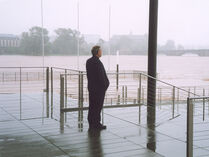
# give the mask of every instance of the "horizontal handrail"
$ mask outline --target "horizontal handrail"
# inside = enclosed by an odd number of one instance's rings
[[[54,69],[65,70],[69,70],[77,72],[81,72],[81,71],[73,69],[66,68],[54,67],[50,67]],[[84,72],[84,71],[83,70],[83,72]]]
[[[0,67],[1,69],[5,68],[9,68],[7,69],[12,68],[17,68],[15,69],[24,68],[49,68],[47,67],[23,67],[19,66],[21,67]]]
[[[201,96],[197,94],[190,91],[187,91],[187,90],[177,86],[171,84],[164,81],[158,79],[149,75],[144,73],[140,73],[132,72],[133,73],[129,72],[121,72],[123,73],[119,72],[117,73],[116,71],[115,73],[113,72],[109,73],[106,74],[110,75],[114,75],[119,74],[117,75],[125,74],[127,75],[128,74],[132,75],[130,74],[136,74],[146,76],[148,78],[154,79],[155,80],[166,85],[173,87],[180,90],[191,94],[199,97]],[[73,75],[80,75],[78,74],[71,74],[65,73],[67,74],[60,74],[60,76]],[[85,72],[81,71],[78,72],[82,72],[83,76],[85,74],[86,76],[86,72],[84,71]]]
[[[195,99],[195,100],[200,99],[209,99],[209,97],[205,96],[201,96],[203,97],[189,97],[190,100]]]

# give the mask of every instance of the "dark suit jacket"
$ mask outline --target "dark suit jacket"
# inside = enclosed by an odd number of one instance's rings
[[[86,63],[86,67],[88,83],[88,88],[89,92],[100,92],[104,93],[107,89],[109,85],[109,81],[107,76],[106,73],[105,69],[102,63],[97,56],[92,56],[92,57],[88,59]]]

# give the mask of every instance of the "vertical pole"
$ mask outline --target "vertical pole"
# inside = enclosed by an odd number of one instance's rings
[[[157,90],[156,93],[158,93],[158,97],[157,95],[158,101],[158,108],[160,108],[160,102],[159,104],[160,100],[160,88],[155,89]]]
[[[125,86],[125,103],[127,103],[127,86]]]
[[[177,107],[177,111],[179,114],[179,99],[180,101],[179,94],[179,89],[178,87],[177,94],[177,102],[178,102]]]
[[[80,67],[80,57],[79,59],[80,55],[80,50],[79,47],[80,47],[79,43],[80,45],[79,40],[79,35],[77,38],[77,68],[79,71]],[[79,19],[80,21],[79,16],[79,0],[77,2],[77,28],[79,34]]]
[[[47,67],[46,72],[46,91],[48,94],[49,90],[49,67]]]
[[[64,107],[64,78],[61,74],[60,77],[60,112],[62,112],[62,110]]]
[[[141,122],[141,74],[140,72],[139,79],[139,84],[138,93],[138,97],[139,111],[139,125]]]
[[[119,79],[119,65],[117,63],[116,68],[116,89],[118,92]]]
[[[22,70],[20,66],[20,121],[22,117]]]
[[[203,97],[203,122],[205,119],[205,99]],[[203,96],[205,96],[205,89],[203,89]]]
[[[124,99],[125,101],[124,94],[124,86],[122,86],[122,101],[124,105]]]
[[[41,26],[42,30],[41,34],[42,40],[42,59],[43,69],[44,67],[44,61],[45,51],[44,38],[44,27],[43,29],[44,25],[44,21],[43,10],[43,0],[41,0]],[[44,68],[43,70],[43,75],[44,73]]]
[[[65,77],[64,75],[65,83],[65,109],[67,106],[67,69],[65,69]],[[66,112],[64,116],[65,118],[65,123],[67,120],[67,116]]]
[[[81,103],[82,113],[83,111],[83,72],[81,72]],[[83,118],[83,115],[82,116]]]
[[[51,66],[51,118],[53,118],[53,68]]]
[[[109,30],[108,37],[109,41],[108,50],[108,71],[110,71],[110,35],[111,31],[110,33],[111,29],[111,6],[109,3]]]
[[[175,86],[173,86],[173,90],[172,94],[173,92],[172,97],[172,118],[174,118],[175,112]]]
[[[142,101],[144,105],[144,100],[145,102],[144,97],[144,88],[142,86]]]
[[[79,108],[82,110],[79,110],[78,115],[78,122],[79,126],[77,127],[82,128],[83,124],[83,72],[79,72]]]
[[[118,100],[117,105],[120,105],[120,94],[118,94]]]
[[[53,93],[53,68],[51,66],[51,93]]]
[[[193,157],[193,104],[191,99],[187,98],[187,157]]]
[[[46,113],[48,119],[49,117],[49,92],[47,92],[46,95]]]
[[[67,96],[67,69],[65,69],[65,78],[64,76],[65,80],[65,96]]]
[[[161,107],[162,95],[162,89],[160,87],[160,109]]]
[[[81,104],[81,73],[79,70],[78,77],[78,108],[82,107],[80,106]],[[80,115],[80,111],[78,111],[78,126],[79,128]]]
[[[208,103],[208,116],[209,114],[209,98],[207,99]],[[208,98],[209,96],[209,90],[208,92]]]
[[[149,17],[149,30],[148,49],[148,75],[153,77],[156,78],[156,74],[157,58],[157,32],[158,14],[158,0],[150,0]],[[148,107],[147,108],[147,120],[148,128],[151,124],[151,126],[155,124],[156,110],[155,111],[156,103],[156,80],[150,77],[148,79],[148,84],[147,103]]]

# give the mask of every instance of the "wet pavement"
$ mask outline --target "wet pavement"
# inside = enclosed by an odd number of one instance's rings
[[[160,109],[157,107],[156,121],[157,123],[156,127],[148,128],[146,122],[146,108],[142,106],[141,113],[141,120],[139,125],[138,116],[138,107],[129,108],[109,109],[104,109],[104,122],[107,126],[107,130],[97,131],[89,131],[86,119],[87,115],[87,111],[82,112],[82,121],[78,115],[78,112],[74,112],[63,114],[59,114],[59,105],[58,101],[54,101],[54,104],[47,103],[47,98],[45,94],[38,94],[30,93],[21,95],[23,96],[20,104],[19,94],[0,94],[0,157],[74,157],[128,157],[132,156],[143,157],[182,157],[186,156],[186,123],[185,119],[186,115],[186,111],[185,106],[182,105],[178,114],[181,115],[174,119],[170,119],[169,107],[164,106]],[[205,132],[209,130],[208,123],[194,128],[197,134],[194,138],[195,142],[193,143],[201,147],[195,147],[194,152],[194,156],[209,156],[209,132]],[[195,117],[198,121],[199,117]],[[197,125],[201,125],[197,121]]]

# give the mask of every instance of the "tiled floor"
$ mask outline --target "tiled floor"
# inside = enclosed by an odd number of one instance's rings
[[[87,112],[83,111],[83,122],[78,117],[78,112],[68,113],[60,115],[58,104],[54,100],[54,105],[43,103],[42,100],[46,101],[45,95],[41,94],[24,94],[20,103],[18,94],[0,94],[0,157],[72,157],[136,157],[159,157],[163,156],[168,157],[182,157],[186,156],[186,131],[185,114],[185,110],[180,111],[181,116],[171,120],[169,120],[170,114],[167,110],[161,110],[161,116],[157,115],[158,126],[152,130],[147,128],[144,120],[146,116],[145,109],[142,107],[141,125],[138,124],[138,113],[136,108],[112,109],[104,109],[104,122],[107,126],[107,130],[99,131],[88,131],[88,124],[86,120]],[[201,135],[195,137],[195,143],[199,143],[205,148],[194,148],[194,156],[209,156],[209,139],[204,132],[197,132]],[[207,125],[203,127],[207,130],[208,126]],[[204,138],[204,141],[199,139]]]

